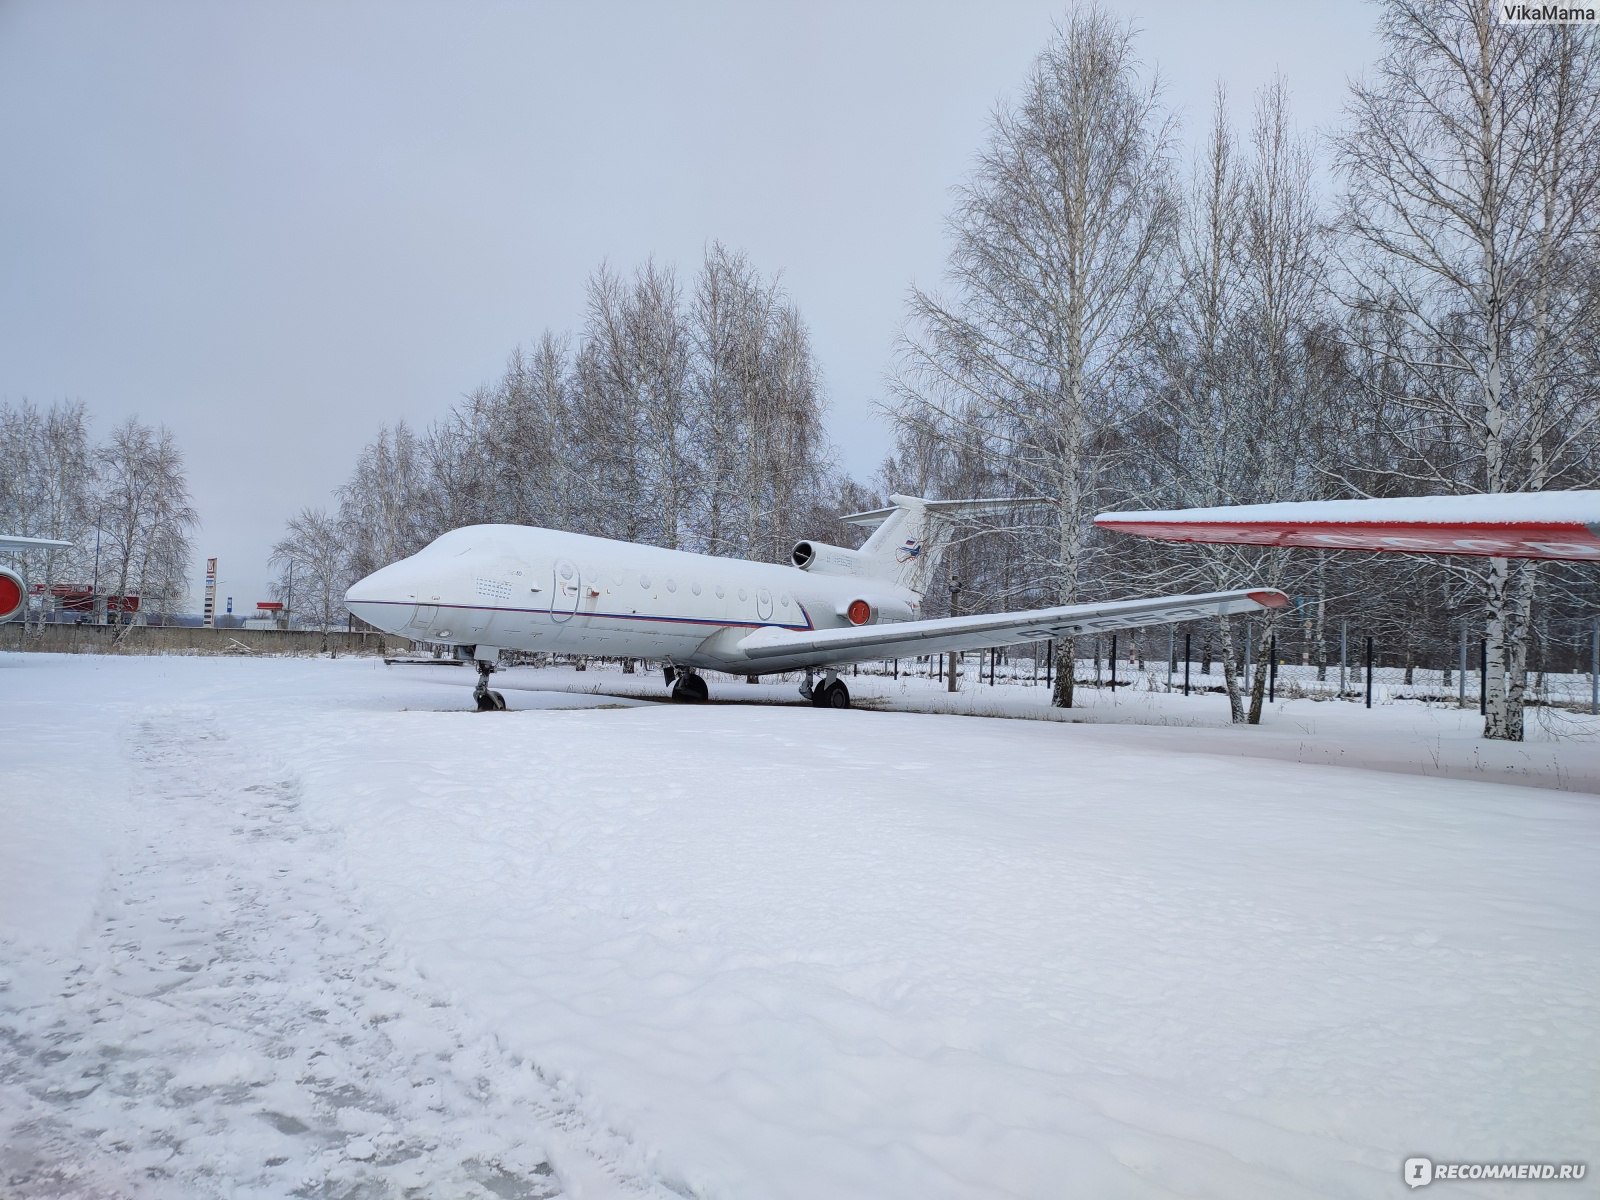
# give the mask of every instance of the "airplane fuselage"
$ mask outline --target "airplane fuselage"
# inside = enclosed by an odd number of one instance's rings
[[[919,599],[914,592],[884,580],[812,573],[795,567],[697,554],[548,529],[510,525],[478,525],[450,531],[413,556],[376,572],[352,590],[347,602],[352,611],[381,629],[414,639],[517,650],[657,659],[685,667],[746,674],[784,671],[806,663],[780,659],[754,664],[734,646],[756,630],[807,631],[913,619],[919,616]],[[858,600],[866,603],[866,619],[853,621],[850,608]]]

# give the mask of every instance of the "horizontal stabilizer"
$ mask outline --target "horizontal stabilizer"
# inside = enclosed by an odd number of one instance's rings
[[[865,527],[876,527],[905,505],[914,503],[928,514],[957,520],[1005,513],[1019,507],[1034,507],[1050,504],[1050,500],[1043,498],[994,498],[933,501],[891,495],[890,500],[897,502],[891,507],[848,515],[841,518],[845,523]]]
[[[921,595],[926,591],[939,558],[951,538],[956,521],[964,518],[1005,513],[1019,506],[1047,504],[1049,500],[1000,498],[932,501],[917,497],[890,495],[891,507],[842,517],[845,522],[875,528],[857,552],[828,548],[840,565],[834,572],[883,579]],[[795,564],[811,569],[812,557],[805,542],[796,548]]]
[[[1256,545],[1582,561],[1600,561],[1600,491],[1586,490],[1381,499],[1315,501],[1161,511],[1101,513],[1094,519],[1101,528],[1172,542]]]

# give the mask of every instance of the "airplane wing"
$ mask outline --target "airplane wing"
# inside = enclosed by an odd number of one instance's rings
[[[1267,588],[1170,597],[1063,606],[1019,612],[898,622],[848,628],[798,632],[764,629],[744,637],[736,648],[750,659],[767,667],[779,660],[795,659],[799,665],[848,662],[987,648],[1082,633],[1107,632],[1131,627],[1186,621],[1220,614],[1286,607],[1288,600],[1284,594]]]
[[[1179,542],[1219,543],[1586,561],[1600,560],[1600,490],[1320,501],[1159,511],[1102,513],[1094,519],[1100,527],[1160,540]]]
[[[72,542],[52,539],[34,538],[0,535],[0,550],[31,550],[55,548],[64,548],[72,546]]]

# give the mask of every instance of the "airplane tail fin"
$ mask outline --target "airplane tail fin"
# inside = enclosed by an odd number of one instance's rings
[[[956,528],[956,523],[965,519],[1008,512],[1022,506],[1036,506],[1051,503],[1046,499],[991,498],[936,501],[898,495],[890,496],[892,507],[843,517],[847,523],[876,528],[856,554],[859,558],[858,575],[887,579],[922,595]]]

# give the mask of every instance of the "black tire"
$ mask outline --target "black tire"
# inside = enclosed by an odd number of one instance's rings
[[[477,712],[505,711],[507,706],[503,694],[495,690],[489,690],[476,697]]]
[[[850,708],[851,700],[847,687],[839,680],[830,685],[819,685],[813,690],[812,705],[821,708],[844,709]]]
[[[698,703],[706,701],[709,696],[708,686],[703,678],[694,673],[683,673],[679,677],[671,692],[672,699],[679,702]]]

